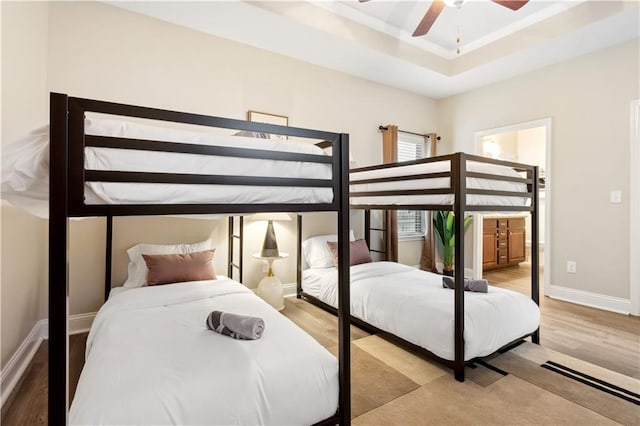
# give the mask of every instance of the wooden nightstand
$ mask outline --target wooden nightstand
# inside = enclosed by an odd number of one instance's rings
[[[262,260],[267,262],[268,268],[266,276],[258,283],[257,294],[273,307],[279,311],[284,309],[284,302],[282,284],[279,278],[275,276],[272,269],[272,265],[275,260],[283,259],[288,257],[288,253],[280,252],[279,256],[267,257],[260,256],[260,253],[255,253],[251,256],[257,259]]]

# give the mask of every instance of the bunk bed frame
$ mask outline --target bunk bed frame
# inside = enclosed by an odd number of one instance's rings
[[[349,264],[348,135],[344,134],[259,123],[70,97],[64,94],[50,93],[50,190],[49,213],[49,327],[48,425],[66,425],[68,421],[69,395],[68,390],[68,312],[69,290],[68,274],[69,250],[68,237],[69,217],[107,217],[106,248],[105,299],[111,287],[111,252],[112,220],[114,216],[197,214],[240,214],[262,212],[282,212],[335,211],[340,238],[339,275],[340,296],[338,314],[339,380],[339,404],[337,413],[319,424],[350,424],[351,404],[349,310]],[[311,179],[131,172],[123,171],[98,171],[85,169],[84,147],[97,147],[290,161],[300,161],[331,164],[333,179]],[[85,182],[107,182],[242,185],[264,187],[283,186],[332,188],[334,200],[330,203],[303,204],[84,204]],[[320,140],[332,146],[332,156],[313,155],[230,147],[216,147],[201,145],[85,135],[84,129],[86,112],[98,113],[220,128],[269,133]]]
[[[488,158],[462,153],[451,154],[398,163],[392,163],[359,168],[349,170],[353,173],[443,161],[450,161],[450,171],[367,179],[351,179],[350,184],[371,184],[387,182],[403,182],[420,179],[449,178],[449,188],[350,192],[351,208],[364,210],[365,238],[368,247],[371,247],[371,230],[383,231],[383,229],[371,228],[371,210],[420,210],[429,211],[444,210],[453,211],[454,215],[455,239],[454,266],[455,271],[464,271],[464,227],[463,223],[466,212],[480,211],[509,212],[531,212],[531,248],[537,248],[539,241],[538,208],[538,167]],[[427,358],[433,359],[454,370],[455,379],[462,382],[465,377],[465,367],[481,360],[476,358],[465,361],[464,345],[464,295],[463,286],[464,274],[455,274],[454,302],[454,361],[446,360],[421,347],[352,316],[350,321],[369,332],[381,335],[393,342]],[[364,204],[352,203],[356,199],[362,197],[390,197],[408,195],[434,195],[437,194],[452,194],[455,201],[451,204]],[[471,194],[497,196],[528,197],[532,202],[527,206],[468,205],[465,198]],[[527,192],[517,192],[467,188],[467,177],[523,183],[527,185]],[[297,297],[302,298],[332,313],[337,314],[336,308],[303,291],[302,286],[302,260],[301,245],[302,225],[300,215],[298,221],[298,252]],[[518,178],[468,171],[467,166],[468,161],[500,165],[525,173],[526,177]],[[539,306],[539,250],[531,249],[531,298]],[[518,344],[529,335],[525,335],[505,345],[495,352],[503,352]],[[530,335],[533,343],[539,344],[539,328]]]

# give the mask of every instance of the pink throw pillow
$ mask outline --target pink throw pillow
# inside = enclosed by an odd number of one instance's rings
[[[147,282],[149,286],[180,282],[207,280],[217,279],[216,277],[213,263],[214,249],[184,254],[152,255],[142,254],[147,266],[148,270]]]
[[[365,240],[362,239],[350,242],[350,266],[364,263],[368,263],[372,262],[371,256]],[[334,267],[338,267],[338,246],[337,242],[327,241],[327,245],[332,255]]]

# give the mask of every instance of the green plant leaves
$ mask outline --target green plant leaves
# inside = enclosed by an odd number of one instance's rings
[[[452,211],[436,211],[433,218],[433,224],[435,229],[438,234],[443,245],[443,261],[446,270],[452,270],[455,240],[454,215]],[[465,217],[463,223],[464,230],[472,220],[472,216]]]

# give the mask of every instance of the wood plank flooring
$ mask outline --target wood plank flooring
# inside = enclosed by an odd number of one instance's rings
[[[640,318],[617,314],[547,298],[541,297],[542,322],[541,329],[541,343],[546,347],[571,356],[634,378],[640,378]],[[22,379],[2,408],[1,425],[46,425],[47,399],[47,342],[44,341]],[[285,302],[286,308],[283,313],[319,341],[324,347],[331,348],[337,344],[337,322],[336,317],[304,301],[289,297]],[[528,264],[523,263],[520,267],[488,272],[484,274],[491,284],[510,288],[529,294],[530,283]],[[70,396],[72,399],[84,360],[84,350],[87,334],[70,336]],[[352,340],[364,338],[369,334],[352,325],[351,330]]]
[[[48,341],[44,340],[22,378],[3,406],[0,416],[0,424],[8,426],[47,425],[47,390],[48,362],[47,358],[48,350]],[[69,336],[69,399],[73,398],[84,363],[84,355],[87,333]]]
[[[541,270],[540,296],[541,320],[541,344],[548,348],[640,380],[640,317],[625,315],[601,310],[545,297],[542,279],[543,275]],[[490,284],[514,290],[530,295],[530,263],[523,263],[518,267],[489,271],[483,274]]]

